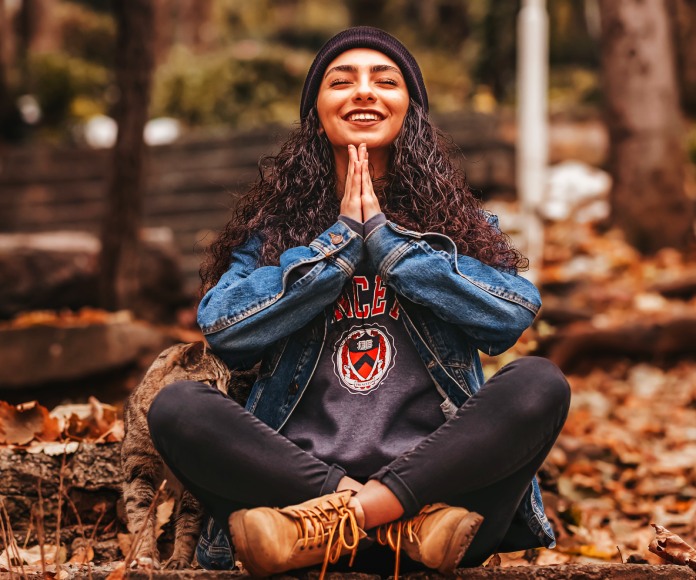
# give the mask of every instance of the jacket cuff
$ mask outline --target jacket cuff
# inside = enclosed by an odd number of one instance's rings
[[[381,225],[386,223],[386,218],[384,213],[380,212],[366,221],[363,225],[364,235],[366,237],[375,229]]]
[[[365,239],[365,243],[369,262],[378,274],[386,281],[387,279],[387,271],[411,245],[411,242],[419,237],[418,233],[410,231],[386,220],[385,223],[375,225]]]
[[[338,220],[309,244],[310,248],[318,251],[327,258],[332,258],[338,266],[342,268],[348,276],[352,275],[361,259],[363,250],[363,240],[361,236],[354,231],[341,220]]]
[[[338,216],[338,220],[344,223],[349,227],[356,233],[362,237],[364,234],[364,224],[342,214]]]

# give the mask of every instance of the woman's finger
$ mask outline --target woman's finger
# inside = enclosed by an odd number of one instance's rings
[[[355,170],[355,166],[351,152],[351,147],[349,144],[348,149],[348,165],[345,183],[344,190],[344,199],[349,196],[352,185],[353,178]]]
[[[361,162],[365,159],[366,159],[367,154],[367,150],[366,143],[361,143],[358,148],[357,153],[357,161]]]
[[[363,160],[361,167],[361,174],[362,190],[361,201],[363,221],[366,221],[381,211],[378,200],[375,194],[369,170],[369,162],[367,158]]]
[[[348,145],[348,155],[349,159],[343,198],[340,205],[340,213],[349,217],[357,221],[362,221],[362,213],[360,199],[360,184],[361,176],[357,164],[357,152],[354,146]]]

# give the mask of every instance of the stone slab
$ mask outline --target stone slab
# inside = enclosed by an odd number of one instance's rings
[[[126,315],[122,321],[118,319],[110,323],[61,326],[39,324],[20,328],[6,327],[0,329],[0,350],[2,357],[0,368],[0,389],[15,389],[54,382],[70,381],[108,372],[136,363],[140,357],[150,354],[155,355],[172,342],[161,331],[145,323],[128,320]]]
[[[573,564],[553,566],[522,566],[518,567],[461,569],[455,571],[455,577],[465,580],[489,580],[493,579],[526,580],[651,580],[692,580],[696,574],[685,566],[667,565],[659,566],[631,564],[615,564],[597,565]],[[185,571],[130,571],[126,577],[130,580],[216,580],[224,578],[248,578],[248,576],[232,571],[183,570]],[[327,573],[326,580],[379,580],[378,576],[355,573]],[[63,566],[69,575],[66,580],[89,577],[86,567],[72,566]],[[318,572],[314,571],[301,575],[280,575],[273,577],[277,580],[318,580]],[[105,580],[115,566],[92,567],[91,576],[94,580]],[[412,580],[425,580],[445,577],[435,573],[406,574],[402,578]],[[41,573],[26,574],[32,580],[41,578]]]

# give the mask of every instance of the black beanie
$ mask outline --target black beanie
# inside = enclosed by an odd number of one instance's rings
[[[348,28],[334,36],[325,43],[316,56],[308,72],[303,88],[300,109],[301,120],[305,119],[316,102],[322,79],[329,64],[339,55],[348,50],[356,48],[365,48],[377,50],[392,59],[399,67],[405,79],[410,98],[428,111],[428,98],[420,69],[415,59],[402,43],[397,39],[381,29],[365,26]]]

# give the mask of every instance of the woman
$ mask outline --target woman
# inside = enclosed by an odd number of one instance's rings
[[[536,288],[516,272],[526,263],[497,228],[497,219],[480,209],[427,119],[427,94],[417,62],[399,40],[376,28],[357,27],[336,35],[319,51],[305,82],[301,105],[301,125],[267,166],[212,249],[212,259],[203,273],[205,295],[199,307],[199,323],[213,351],[233,368],[248,369],[260,361],[260,370],[245,409],[206,385],[183,381],[163,389],[151,408],[149,419],[155,445],[173,471],[204,505],[218,527],[210,525],[199,542],[198,561],[205,567],[231,566],[227,531],[237,557],[252,574],[260,577],[310,565],[332,562],[350,552],[364,570],[379,571],[385,549],[407,554],[403,566],[435,568],[449,574],[457,565],[477,566],[494,552],[554,545],[554,535],[544,513],[535,475],[564,424],[570,393],[562,373],[547,360],[530,357],[509,364],[484,384],[478,349],[495,356],[509,348],[532,322],[541,304]]]

